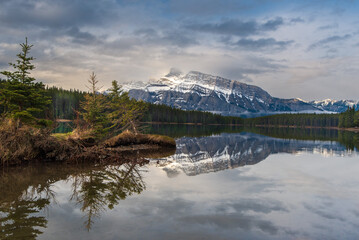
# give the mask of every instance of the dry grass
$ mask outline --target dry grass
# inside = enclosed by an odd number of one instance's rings
[[[56,138],[56,139],[64,141],[65,140],[69,140],[67,139],[71,136],[72,132],[68,132],[70,133],[54,133],[50,135]]]
[[[153,145],[157,145],[163,147],[172,147],[172,148],[176,146],[175,140],[174,139],[167,136],[158,135],[144,134],[137,134],[137,135],[129,131],[126,131],[106,141],[105,142],[105,146],[108,147],[115,147],[131,145],[148,144]]]
[[[54,137],[50,136],[49,132],[45,130],[26,126],[20,127],[16,123],[9,121],[3,121],[0,125],[0,161],[1,165],[19,165],[25,162],[44,160],[47,161],[63,161],[71,150],[70,146],[60,143],[59,140]]]
[[[73,162],[80,163],[89,162],[104,163],[115,162],[120,163],[131,157],[127,150],[121,152],[120,146],[144,145],[149,146],[164,147],[176,148],[174,139],[164,136],[156,135],[134,134],[130,132],[125,132],[115,137],[108,140],[102,144],[97,142],[89,134],[76,132],[76,131],[69,134],[52,134],[48,131],[27,126],[20,127],[12,122],[1,121],[0,126],[0,166],[6,166],[21,165],[28,162]],[[145,149],[151,151],[151,147]],[[131,149],[136,151],[136,148]]]

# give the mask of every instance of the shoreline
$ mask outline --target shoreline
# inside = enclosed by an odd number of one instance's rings
[[[314,129],[326,129],[333,130],[344,131],[348,131],[352,132],[359,133],[359,128],[346,128],[332,127],[328,127],[308,126],[304,126],[286,125],[256,125],[253,127],[262,127],[279,128],[297,128]],[[245,124],[244,126],[246,126]]]
[[[17,130],[15,136],[11,130],[7,131],[0,131],[1,134],[5,140],[0,149],[4,149],[0,153],[0,169],[8,167],[25,165],[29,163],[47,163],[54,162],[70,164],[75,164],[89,162],[97,164],[112,163],[121,163],[122,161],[140,158],[156,158],[165,157],[173,154],[176,150],[176,143],[174,139],[168,136],[149,134],[135,134],[127,131],[106,140],[98,141],[92,137],[81,137],[67,133],[61,134],[49,134],[39,131],[31,131],[31,129],[24,128]],[[19,143],[24,147],[18,148]],[[9,139],[8,140],[8,136],[13,136]]]
[[[356,127],[350,128],[341,128],[337,127],[321,126],[306,126],[286,125],[255,125],[253,126],[245,124],[213,124],[193,123],[186,123],[166,122],[143,122],[141,123],[148,124],[159,125],[163,124],[172,125],[180,125],[209,126],[233,126],[252,127],[261,127],[280,128],[297,128],[316,129],[328,129],[342,131],[349,131],[357,133],[359,133],[359,128],[354,128]]]
[[[316,129],[328,129],[342,131],[348,131],[352,132],[359,133],[359,127],[343,128],[338,127],[320,126],[306,126],[286,125],[265,125],[261,124],[252,126],[251,125],[243,124],[229,124],[211,123],[205,124],[207,123],[188,123],[168,122],[140,122],[144,124],[157,125],[163,125],[161,124],[168,125],[180,125],[201,126],[232,126],[253,127],[260,127],[281,128],[295,128]],[[56,122],[61,123],[66,123],[73,122],[73,120],[65,119],[57,119]]]

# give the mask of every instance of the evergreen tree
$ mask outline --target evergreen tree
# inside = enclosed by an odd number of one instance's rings
[[[125,111],[125,104],[126,100],[122,90],[121,87],[115,79],[113,82],[112,80],[112,88],[110,88],[109,97],[110,113],[108,114],[109,120],[110,118],[111,125],[109,129],[115,130],[121,127],[122,123],[122,117]]]
[[[132,131],[137,135],[140,130],[139,128],[140,124],[140,120],[143,118],[144,114],[147,110],[147,105],[142,101],[138,101],[134,99],[130,99],[129,95],[128,97],[128,92],[125,92],[123,95],[124,109],[125,107],[124,113],[121,118],[122,124],[124,127],[124,129],[132,129]]]
[[[111,111],[109,115],[112,124],[111,128],[115,129],[121,127],[124,129],[131,129],[136,135],[139,131],[139,122],[147,110],[147,105],[142,101],[138,101],[134,99],[130,99],[127,92],[123,93],[120,86],[117,81],[113,81],[109,96],[110,100],[110,107]]]
[[[98,87],[98,81],[94,72],[92,72],[88,81],[90,85],[88,88],[91,92],[84,96],[84,100],[79,104],[82,109],[81,114],[88,128],[92,130],[95,137],[102,137],[106,132],[106,128],[108,124],[106,113],[106,99],[104,95],[98,92],[101,88]]]
[[[36,67],[30,62],[35,59],[28,55],[33,45],[29,45],[26,38],[25,43],[20,44],[22,51],[17,56],[18,58],[15,63],[9,63],[9,65],[13,67],[14,71],[2,71],[0,73],[6,77],[6,81],[3,81],[0,91],[0,105],[2,105],[3,115],[7,118],[18,120],[19,124],[24,123],[36,125],[37,124],[47,124],[48,122],[41,118],[45,118],[45,111],[51,103],[50,98],[46,94],[44,84],[40,82],[35,82],[35,78],[30,76],[30,71]]]
[[[359,127],[359,110],[355,112],[354,119],[354,125],[355,127]]]

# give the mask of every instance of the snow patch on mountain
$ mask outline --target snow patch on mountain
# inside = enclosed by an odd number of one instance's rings
[[[267,92],[259,87],[253,85],[249,85],[241,82],[195,71],[191,71],[186,74],[177,69],[171,69],[170,73],[156,80],[152,80],[146,83],[142,82],[135,82],[122,85],[123,89],[129,92],[130,97],[141,100],[157,104],[163,104],[178,108],[185,110],[197,110],[218,113],[223,115],[240,116],[247,113],[251,115],[266,115],[279,113],[300,112],[314,112],[318,113],[333,112],[341,112],[346,110],[348,106],[359,108],[358,102],[346,100],[344,101],[337,101],[328,99],[321,101],[306,101],[299,98],[291,99],[282,99],[273,97]]]
[[[326,100],[316,101],[312,101],[308,103],[310,103],[314,106],[325,111],[334,112],[343,112],[347,110],[349,106],[351,108],[353,108],[354,107],[357,111],[359,108],[359,101],[349,100],[340,100],[324,99]]]

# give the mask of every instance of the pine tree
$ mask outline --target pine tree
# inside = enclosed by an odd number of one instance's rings
[[[98,87],[98,81],[96,76],[93,71],[88,81],[90,85],[88,88],[91,92],[85,95],[85,100],[80,103],[82,110],[81,114],[88,127],[92,132],[96,138],[102,137],[106,132],[106,127],[108,123],[106,112],[106,99],[103,94],[99,93],[100,87]]]
[[[359,110],[355,112],[354,119],[354,125],[355,127],[359,127]]]
[[[111,111],[108,116],[110,117],[112,125],[111,128],[113,129],[117,129],[121,127],[124,129],[131,129],[136,135],[139,131],[139,121],[143,116],[147,109],[147,105],[142,101],[137,101],[134,99],[130,99],[127,92],[122,91],[120,86],[117,81],[113,81],[109,96],[110,100],[110,107]]]
[[[108,117],[112,125],[108,128],[114,131],[115,131],[120,128],[122,124],[122,120],[121,120],[125,110],[125,104],[126,100],[122,90],[121,87],[115,79],[113,82],[112,80],[112,88],[108,89],[110,90],[109,96],[110,114],[109,112]]]
[[[20,124],[23,123],[35,125],[42,124],[48,124],[49,122],[41,118],[45,118],[45,112],[51,103],[50,98],[46,94],[44,84],[41,82],[35,82],[35,78],[30,76],[30,71],[36,68],[31,62],[35,59],[28,55],[33,45],[29,45],[26,38],[25,43],[20,44],[22,51],[17,56],[18,58],[15,63],[9,63],[9,65],[13,67],[14,71],[2,71],[0,73],[6,77],[6,81],[3,82],[0,91],[0,105],[2,105],[3,111],[3,115],[7,118],[17,120]]]

